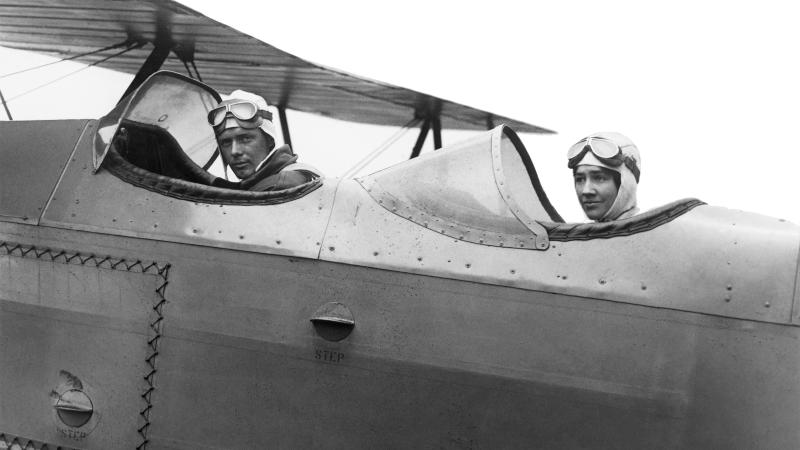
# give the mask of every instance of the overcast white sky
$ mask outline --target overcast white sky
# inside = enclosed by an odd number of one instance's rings
[[[385,2],[348,1],[326,2],[261,2],[184,0],[188,6],[295,55],[333,68],[414,89],[558,131],[556,136],[522,135],[552,202],[567,220],[584,221],[574,195],[564,153],[571,143],[594,131],[618,131],[629,136],[642,152],[643,170],[639,192],[640,204],[645,210],[682,197],[696,197],[709,203],[784,218],[800,224],[800,201],[794,198],[800,167],[798,132],[800,97],[800,30],[793,2],[604,1],[492,2],[421,1]],[[110,110],[132,77],[92,68],[9,102],[14,119],[55,118],[97,118]],[[391,128],[352,125],[297,113],[289,116],[294,144],[303,161],[317,166],[330,175],[339,175],[392,134]],[[0,79],[0,88],[7,99],[81,66],[63,62],[48,70]],[[0,75],[40,63],[47,58],[0,48]],[[412,132],[366,172],[405,159],[417,134]],[[445,145],[469,134],[445,134]]]

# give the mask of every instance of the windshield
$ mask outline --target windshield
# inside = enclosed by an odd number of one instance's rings
[[[111,144],[123,139],[132,139],[131,134],[138,130],[156,131],[177,146],[171,151],[183,153],[196,165],[202,168],[207,168],[216,156],[217,145],[213,131],[207,123],[207,112],[219,103],[220,95],[208,87],[182,75],[173,72],[161,71],[151,76],[133,93],[121,102],[111,113],[100,120],[100,125],[95,142],[95,170],[98,169]],[[126,155],[130,161],[150,161],[156,159],[163,159],[163,155],[154,155]],[[136,147],[143,151],[152,151],[152,147]],[[154,167],[142,167],[152,171]]]

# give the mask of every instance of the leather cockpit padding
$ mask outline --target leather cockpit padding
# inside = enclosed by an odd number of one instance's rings
[[[698,206],[706,203],[693,198],[679,200],[629,218],[610,222],[578,223],[568,223],[540,222],[547,231],[550,241],[566,241],[600,239],[631,235],[647,231],[669,222]]]
[[[320,187],[322,183],[322,178],[318,178],[298,186],[287,189],[275,191],[248,191],[214,187],[170,177],[162,176],[135,166],[123,158],[112,146],[101,166],[125,182],[154,192],[178,199],[196,202],[216,204],[259,205],[279,204],[300,198]]]

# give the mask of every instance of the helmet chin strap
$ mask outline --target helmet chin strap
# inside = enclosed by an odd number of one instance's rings
[[[274,154],[277,151],[278,147],[277,145],[274,145],[272,149],[262,161],[255,167],[254,173],[261,169]],[[223,168],[223,174],[226,180],[230,182],[228,175],[228,165],[224,158],[221,157]],[[219,155],[221,156],[221,151]]]

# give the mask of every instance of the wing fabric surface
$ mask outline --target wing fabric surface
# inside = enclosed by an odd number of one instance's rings
[[[395,126],[403,126],[412,118],[427,118],[440,114],[442,128],[484,130],[504,122],[518,132],[549,133],[546,129],[411,90],[356,76],[308,62],[216,21],[173,1],[41,0],[2,0],[0,4],[0,46],[42,53],[59,57],[78,55],[125,41],[147,44],[104,62],[98,66],[135,75],[156,44],[169,46],[172,52],[161,68],[185,74],[187,63],[195,63],[204,82],[222,92],[243,89],[264,95],[271,103],[291,109],[361,123]],[[89,64],[108,56],[105,52],[79,57],[76,61]]]

